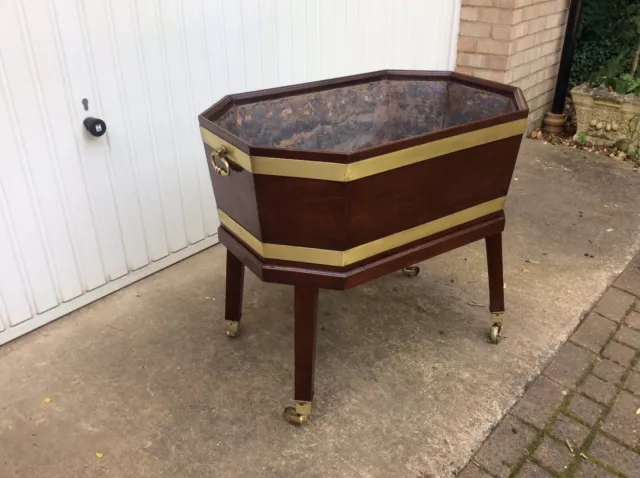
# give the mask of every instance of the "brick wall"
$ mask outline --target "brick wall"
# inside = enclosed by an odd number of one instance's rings
[[[539,126],[542,118],[549,109],[552,101],[561,53],[569,0],[462,0],[457,67],[459,72],[521,87],[530,107],[530,129]]]

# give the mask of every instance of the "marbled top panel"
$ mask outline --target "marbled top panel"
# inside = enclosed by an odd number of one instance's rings
[[[384,80],[266,101],[234,106],[216,121],[217,125],[252,145],[322,151],[350,152],[436,131],[445,128],[495,116],[514,111],[515,107],[511,98],[448,81]]]

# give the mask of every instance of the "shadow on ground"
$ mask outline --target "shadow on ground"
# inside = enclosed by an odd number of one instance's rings
[[[248,273],[242,336],[230,341],[223,334],[224,248],[215,247],[89,306],[0,349],[0,476],[135,477],[387,477],[450,476],[467,461],[486,435],[575,326],[579,319],[636,251],[640,227],[640,175],[625,164],[540,142],[525,141],[509,195],[505,239],[506,321],[503,340],[498,347],[488,344],[487,279],[483,244],[478,243],[424,263],[420,277],[409,279],[398,273],[347,292],[321,293],[314,416],[306,426],[297,429],[281,420],[281,409],[292,402],[292,291],[290,287],[264,284]]]

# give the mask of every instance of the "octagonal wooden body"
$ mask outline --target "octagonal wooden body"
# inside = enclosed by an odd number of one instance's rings
[[[504,226],[503,208],[528,115],[527,105],[519,89],[450,72],[383,71],[331,80],[227,96],[198,117],[221,221],[220,240],[263,280],[287,283],[309,282],[328,288],[348,288],[376,276],[502,230]],[[227,177],[216,173],[210,156],[222,146],[231,171]]]

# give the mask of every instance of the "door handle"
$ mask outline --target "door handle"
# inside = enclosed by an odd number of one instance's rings
[[[106,131],[107,127],[105,122],[101,119],[90,117],[86,117],[83,121],[84,126],[91,135],[95,137],[99,137],[103,135]]]

